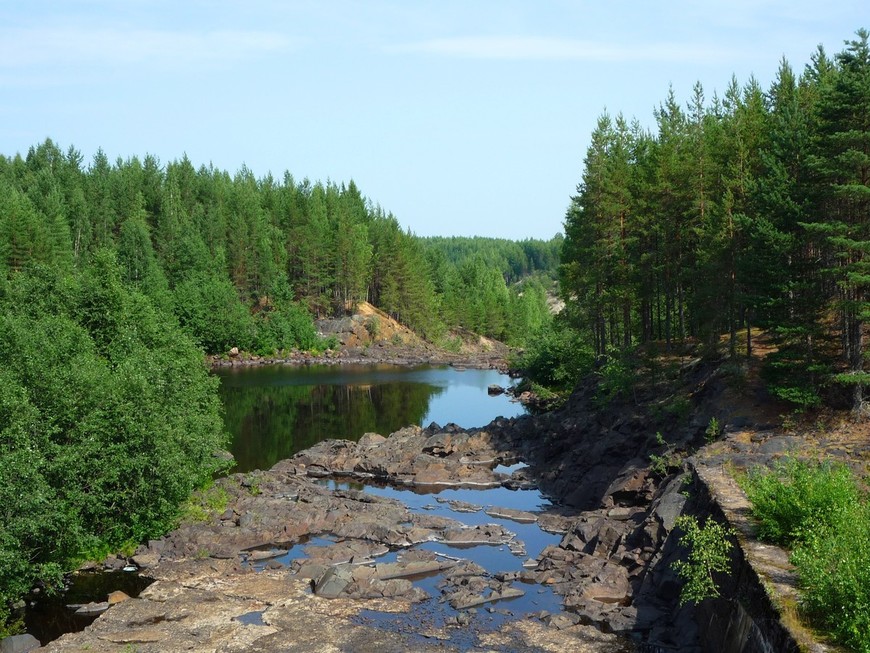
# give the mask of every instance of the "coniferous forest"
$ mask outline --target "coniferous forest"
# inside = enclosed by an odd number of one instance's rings
[[[64,152],[49,139],[22,156],[0,157],[0,270],[12,273],[45,263],[65,272],[87,267],[96,251],[112,251],[120,267],[122,280],[176,317],[182,326],[207,353],[222,353],[232,347],[269,354],[282,349],[318,347],[311,319],[349,313],[359,301],[369,301],[430,340],[438,340],[448,327],[461,326],[520,344],[547,315],[542,280],[530,280],[528,294],[513,284],[536,271],[554,278],[561,240],[514,242],[496,239],[420,239],[403,230],[395,217],[363,197],[355,184],[296,182],[288,173],[279,183],[270,176],[258,179],[245,167],[234,175],[206,166],[196,169],[186,157],[163,166],[154,156],[133,157],[111,164],[101,150],[87,167],[73,146]]]
[[[567,305],[565,321],[587,360],[615,358],[638,344],[657,342],[668,348],[691,339],[713,354],[724,337],[731,356],[752,351],[752,328],[762,329],[773,338],[778,351],[767,358],[766,373],[773,392],[801,407],[815,406],[824,400],[862,408],[867,381],[864,330],[870,311],[870,56],[867,31],[862,30],[833,58],[820,47],[799,74],[783,60],[773,83],[766,90],[753,78],[741,85],[735,78],[709,98],[699,83],[684,107],[671,89],[654,113],[655,127],[652,131],[620,115],[601,115],[591,137],[580,182],[566,214],[560,285]]]

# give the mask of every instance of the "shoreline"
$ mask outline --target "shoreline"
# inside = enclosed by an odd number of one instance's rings
[[[251,367],[267,365],[305,366],[314,365],[369,365],[384,364],[407,367],[420,365],[449,366],[458,369],[490,369],[513,375],[505,356],[500,354],[456,354],[440,351],[424,351],[398,350],[378,347],[370,347],[331,351],[318,355],[295,351],[288,354],[276,356],[260,356],[243,352],[234,354],[206,355],[205,359],[209,368],[242,367]]]

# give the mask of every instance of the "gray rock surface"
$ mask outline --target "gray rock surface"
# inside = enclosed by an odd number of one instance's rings
[[[36,638],[29,634],[19,634],[10,636],[0,640],[0,653],[27,653],[40,647],[40,643]]]

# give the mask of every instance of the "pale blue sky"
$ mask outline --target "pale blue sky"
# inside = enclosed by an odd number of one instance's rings
[[[89,161],[99,146],[112,159],[152,153],[165,163],[186,153],[196,166],[210,163],[234,173],[245,163],[257,176],[289,170],[297,179],[356,181],[363,192],[419,235],[474,235],[548,238],[561,230],[565,209],[580,177],[583,158],[595,120],[605,108],[652,124],[652,113],[672,84],[679,100],[686,105],[695,81],[701,81],[709,97],[726,86],[733,72],[742,84],[753,73],[767,89],[783,55],[800,71],[820,43],[834,55],[859,27],[870,27],[867,0],[754,0],[653,2],[540,0],[337,1],[241,0],[0,0],[0,151],[10,156],[50,137],[63,148],[74,145]]]

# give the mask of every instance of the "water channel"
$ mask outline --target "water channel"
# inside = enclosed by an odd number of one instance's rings
[[[225,368],[218,370],[227,426],[232,438],[231,450],[236,458],[238,472],[265,468],[326,438],[359,439],[366,431],[387,435],[409,424],[454,423],[464,428],[482,427],[497,417],[515,417],[526,411],[506,395],[488,395],[490,385],[509,386],[511,378],[492,370],[462,370],[446,367],[347,366],[293,367],[267,366],[251,368]],[[455,488],[425,491],[335,480],[322,481],[333,490],[356,490],[401,501],[413,512],[426,512],[462,522],[466,526],[497,524],[515,535],[513,543],[496,545],[453,546],[443,542],[427,542],[415,547],[449,559],[468,560],[484,568],[492,576],[518,575],[546,546],[559,544],[561,534],[545,532],[537,523],[523,523],[487,514],[487,508],[497,507],[538,513],[551,505],[537,490]],[[516,579],[511,586],[522,595],[496,601],[467,612],[453,609],[443,593],[445,579],[439,574],[429,574],[412,580],[431,597],[403,615],[364,612],[360,618],[368,625],[418,635],[424,625],[443,630],[445,625],[460,623],[471,628],[450,628],[450,643],[462,648],[471,647],[475,632],[496,629],[507,620],[545,611],[559,612],[562,600],[549,588]],[[328,535],[304,541],[272,559],[268,563],[290,566],[306,557],[311,548],[328,547],[335,543]],[[372,562],[389,563],[401,558],[407,551],[386,551]]]

